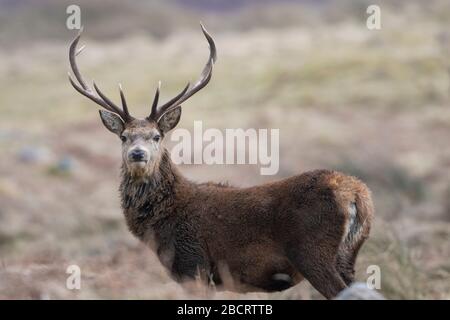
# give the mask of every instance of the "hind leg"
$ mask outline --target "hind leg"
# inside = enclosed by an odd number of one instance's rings
[[[351,255],[350,257],[347,255],[339,254],[337,258],[336,265],[336,270],[337,270],[347,286],[349,286],[354,280],[355,275],[355,271],[354,266],[356,258],[356,255]]]
[[[299,242],[301,245],[296,248],[291,247],[288,255],[290,259],[299,272],[309,281],[312,286],[328,299],[335,297],[340,291],[344,290],[347,286],[336,266],[337,266],[337,256],[341,239],[335,239],[329,238],[325,241],[313,237],[307,241]]]
[[[354,281],[355,275],[355,271],[354,267],[358,253],[365,239],[362,239],[356,242],[351,243],[345,242],[340,248],[337,256],[336,263],[336,268],[347,285],[349,285]]]
[[[304,266],[300,266],[299,270],[303,275],[311,284],[312,286],[328,299],[334,298],[338,293],[346,288],[346,284],[345,283],[338,272],[333,265],[324,265],[316,269],[312,269],[309,267]]]
[[[336,257],[331,254],[322,254],[328,251],[322,246],[323,252],[308,250],[305,248],[301,249],[295,254],[291,255],[291,259],[299,272],[309,281],[312,286],[328,299],[335,297],[340,291],[344,290],[347,286],[336,267]]]

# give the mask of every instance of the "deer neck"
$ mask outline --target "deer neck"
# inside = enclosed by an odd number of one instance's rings
[[[125,165],[122,165],[122,179],[120,187],[121,201],[122,206],[129,228],[136,236],[142,240],[146,237],[145,233],[151,227],[155,225],[159,222],[169,217],[174,210],[174,201],[176,185],[184,180],[174,164],[170,161],[170,155],[168,151],[164,149],[160,160],[152,174],[144,177],[135,177],[130,174]]]

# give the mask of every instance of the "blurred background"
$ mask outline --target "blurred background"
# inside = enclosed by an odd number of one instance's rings
[[[187,165],[180,167],[183,173],[194,181],[226,181],[237,186],[247,186],[283,178],[317,168],[336,169],[363,179],[373,191],[376,216],[370,239],[364,245],[357,261],[357,279],[365,281],[369,264],[381,267],[381,291],[387,298],[410,299],[450,299],[450,285],[450,2],[446,0],[371,1],[359,0],[287,0],[283,1],[229,0],[110,1],[0,0],[0,298],[44,299],[115,298],[201,298],[207,295],[202,289],[187,292],[171,280],[155,256],[128,232],[121,212],[118,194],[121,142],[101,125],[95,105],[74,91],[67,80],[69,43],[77,32],[66,28],[66,7],[72,3],[81,6],[81,19],[85,29],[81,42],[88,47],[77,61],[85,79],[95,79],[110,97],[118,101],[117,83],[121,81],[134,115],[141,117],[147,115],[158,80],[162,80],[162,100],[172,97],[189,81],[197,78],[208,56],[208,49],[198,24],[201,20],[216,40],[219,57],[209,86],[184,104],[180,127],[192,130],[194,120],[203,120],[203,128],[280,128],[280,172],[275,176],[261,176],[257,165],[235,165],[223,166]],[[238,294],[229,292],[215,293],[211,298],[314,299],[322,297],[305,281],[286,292]],[[66,290],[66,267],[76,263],[82,270],[81,290]],[[366,29],[366,9],[372,3],[381,7],[381,30]]]

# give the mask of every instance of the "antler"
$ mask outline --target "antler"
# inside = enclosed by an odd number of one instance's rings
[[[185,101],[197,92],[207,85],[210,80],[212,75],[213,65],[217,58],[216,47],[213,39],[210,34],[206,31],[205,27],[200,23],[202,31],[207,40],[209,44],[210,54],[207,62],[202,72],[198,81],[191,87],[189,82],[187,85],[179,94],[164,104],[158,107],[158,103],[160,88],[160,82],[156,91],[152,106],[151,113],[147,118],[148,119],[153,120],[157,122],[165,114],[178,107]]]
[[[85,46],[81,47],[77,52],[77,47],[83,28],[81,28],[78,34],[72,42],[71,41],[69,52],[69,58],[70,64],[73,74],[78,82],[78,85],[72,78],[70,71],[68,74],[70,82],[75,89],[80,93],[109,111],[117,114],[126,122],[133,120],[133,117],[130,116],[123,91],[121,86],[119,83],[119,87],[122,105],[122,109],[115,104],[108,98],[103,94],[94,82],[93,83],[94,88],[97,96],[91,88],[87,86],[80,73],[77,66],[76,61],[76,56],[82,52]]]

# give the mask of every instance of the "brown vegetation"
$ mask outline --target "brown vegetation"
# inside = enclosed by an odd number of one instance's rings
[[[166,22],[185,21],[192,14],[192,29],[198,28],[198,20],[204,21],[215,36],[220,54],[213,80],[206,93],[192,98],[178,127],[190,129],[194,120],[202,118],[206,127],[280,128],[281,158],[278,176],[259,176],[258,166],[183,166],[181,170],[188,178],[198,181],[226,181],[244,187],[272,181],[318,168],[334,169],[359,177],[372,189],[377,214],[370,237],[362,248],[356,267],[358,280],[365,281],[367,265],[378,264],[382,272],[382,293],[388,298],[449,298],[450,253],[449,190],[450,155],[448,147],[450,126],[448,57],[445,52],[449,21],[448,1],[405,1],[396,9],[386,4],[381,31],[368,31],[364,24],[365,12],[359,5],[350,10],[337,9],[334,19],[322,19],[321,12],[306,6],[291,4],[271,9],[229,11],[223,21],[220,14],[176,7],[183,17]],[[214,298],[319,298],[319,294],[306,282],[281,293],[237,294],[226,292],[212,294],[200,289],[185,291],[171,280],[155,256],[127,232],[118,197],[120,147],[116,138],[106,132],[92,114],[92,105],[76,97],[66,79],[68,42],[75,35],[51,19],[38,19],[42,27],[27,20],[49,12],[18,10],[17,14],[7,11],[20,27],[2,27],[0,58],[0,113],[0,298],[192,298],[208,296]],[[101,33],[113,30],[100,22],[94,27],[94,18],[87,18],[84,24],[95,36],[89,40],[89,54],[80,57],[87,75],[95,75],[111,96],[116,89],[117,78],[123,83],[132,109],[143,116],[148,110],[152,89],[161,78],[169,96],[184,85],[184,80],[195,77],[206,56],[203,40],[182,23],[165,37],[156,38],[145,33],[130,22],[125,37]],[[72,291],[65,289],[66,266],[78,264],[82,271],[82,290]],[[269,17],[284,10],[291,12],[289,23],[251,23],[252,14]],[[20,33],[24,21],[36,27]],[[23,41],[39,32],[38,40]],[[297,18],[308,15],[307,23]],[[157,20],[142,19],[148,25]],[[58,35],[50,37],[49,28]],[[51,15],[57,17],[64,8]],[[333,17],[331,5],[328,16]],[[166,72],[175,68],[176,74]]]

